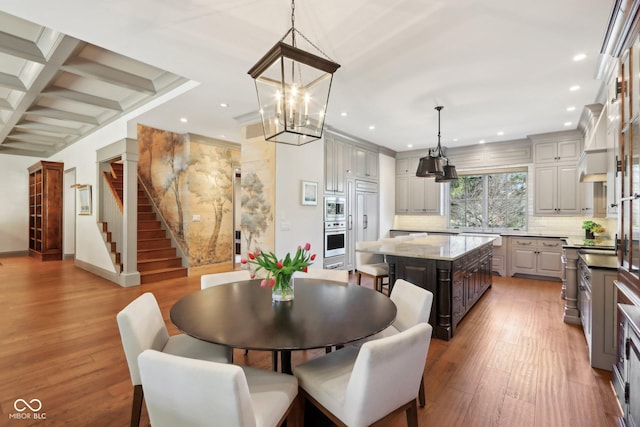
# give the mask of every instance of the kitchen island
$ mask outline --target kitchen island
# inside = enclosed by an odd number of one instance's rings
[[[434,298],[429,322],[433,327],[434,337],[448,341],[455,333],[456,326],[466,314],[492,284],[491,262],[493,237],[431,235],[424,238],[407,241],[393,241],[387,238],[378,244],[357,250],[364,252],[370,252],[384,255],[389,267],[389,281],[391,289],[396,279],[402,279],[433,292]]]

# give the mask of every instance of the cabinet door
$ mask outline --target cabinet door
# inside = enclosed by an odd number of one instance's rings
[[[559,141],[557,144],[557,161],[577,161],[581,153],[580,140],[567,140],[565,141]]]
[[[627,382],[629,386],[628,415],[628,421],[627,425],[632,426],[640,426],[640,337],[629,327],[630,340],[629,345],[629,357],[627,361]]]
[[[557,191],[556,187],[558,170],[556,166],[551,166],[547,167],[541,167],[535,168],[535,214],[548,215],[556,213],[556,205]]]
[[[547,276],[551,276],[562,277],[562,271],[561,252],[557,251],[558,250],[545,249],[542,247],[538,250],[537,257],[537,273],[541,275]]]
[[[513,269],[514,273],[535,274],[536,272],[536,256],[535,249],[516,248],[512,250],[512,257]]]
[[[557,207],[562,214],[580,214],[580,193],[577,191],[579,183],[579,178],[577,166],[558,166],[557,179]]]
[[[366,168],[365,175],[369,178],[378,178],[378,171],[379,155],[377,152],[373,152],[367,151],[366,154]]]
[[[555,163],[557,160],[557,142],[549,142],[547,143],[542,143],[536,144],[534,148],[535,158],[535,163]]]
[[[396,207],[395,212],[401,214],[409,212],[409,195],[411,178],[405,176],[401,176],[396,178]]]
[[[335,162],[335,147],[336,143],[334,139],[330,136],[326,136],[325,139],[325,192],[335,192],[335,171],[336,167]]]
[[[364,150],[357,147],[353,149],[353,164],[355,172],[357,175],[362,177],[366,176],[367,170],[367,152]]]
[[[413,177],[410,180],[410,189],[409,193],[410,201],[410,211],[413,213],[426,213],[426,185],[428,180],[427,178]]]
[[[396,159],[396,175],[402,176],[409,175],[414,175],[416,170],[410,171],[411,162],[412,158],[403,158],[401,159]]]
[[[357,232],[356,241],[370,241],[378,239],[378,193],[358,192],[356,195],[356,214],[357,222],[356,226]]]

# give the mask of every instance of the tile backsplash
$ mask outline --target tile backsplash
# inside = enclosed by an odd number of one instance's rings
[[[614,238],[617,228],[617,218],[597,218],[575,217],[553,216],[546,217],[534,216],[529,216],[528,223],[527,234],[580,236],[584,234],[582,227],[582,221],[589,219],[603,225],[604,229],[603,238]],[[417,231],[424,230],[440,230],[444,231],[448,230],[446,216],[404,215],[396,215],[393,227],[395,229],[413,230]]]

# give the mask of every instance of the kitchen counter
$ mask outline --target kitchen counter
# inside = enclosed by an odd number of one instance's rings
[[[369,252],[379,254],[413,258],[452,261],[462,257],[472,251],[492,242],[495,238],[489,237],[467,236],[430,235],[426,237],[407,241],[390,242],[385,240],[378,245],[373,245],[357,250],[363,252]]]
[[[605,254],[585,253],[579,252],[578,256],[582,259],[589,268],[602,269],[617,270],[618,266],[618,257],[614,254]]]
[[[492,284],[492,267],[493,237],[430,235],[426,237],[408,241],[383,241],[378,245],[370,246],[357,250],[361,252],[370,252],[384,255],[389,267],[389,281],[391,288],[396,279],[402,279],[430,291],[434,297],[429,323],[434,326],[433,336],[439,339],[448,340],[454,337],[456,326]]]
[[[562,247],[569,248],[588,248],[610,250],[615,250],[615,244],[614,240],[604,239],[586,239],[579,237],[572,236],[564,238],[566,244]]]

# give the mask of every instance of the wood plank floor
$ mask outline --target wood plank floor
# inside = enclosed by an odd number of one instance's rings
[[[156,295],[171,334],[178,333],[167,317],[173,303],[186,294],[199,290],[199,275],[131,288],[123,288],[75,267],[72,261],[39,262],[26,257],[0,258],[0,306],[3,312],[0,330],[0,426],[60,425],[79,426],[127,426],[129,421],[132,389],[115,319],[116,313],[140,294],[150,291]],[[585,341],[580,327],[563,323],[559,282],[496,277],[493,286],[458,327],[457,334],[450,342],[432,340],[425,370],[427,406],[419,409],[420,426],[615,426],[619,410],[610,385],[610,373],[589,367]],[[39,399],[42,403],[41,414],[46,414],[46,420],[10,419],[16,399]],[[270,353],[252,351],[246,356],[237,349],[235,362],[270,369]],[[404,415],[397,414],[376,424],[382,426],[405,426]],[[294,352],[293,364],[321,355],[322,351]],[[148,425],[148,417],[144,409],[142,425]]]

